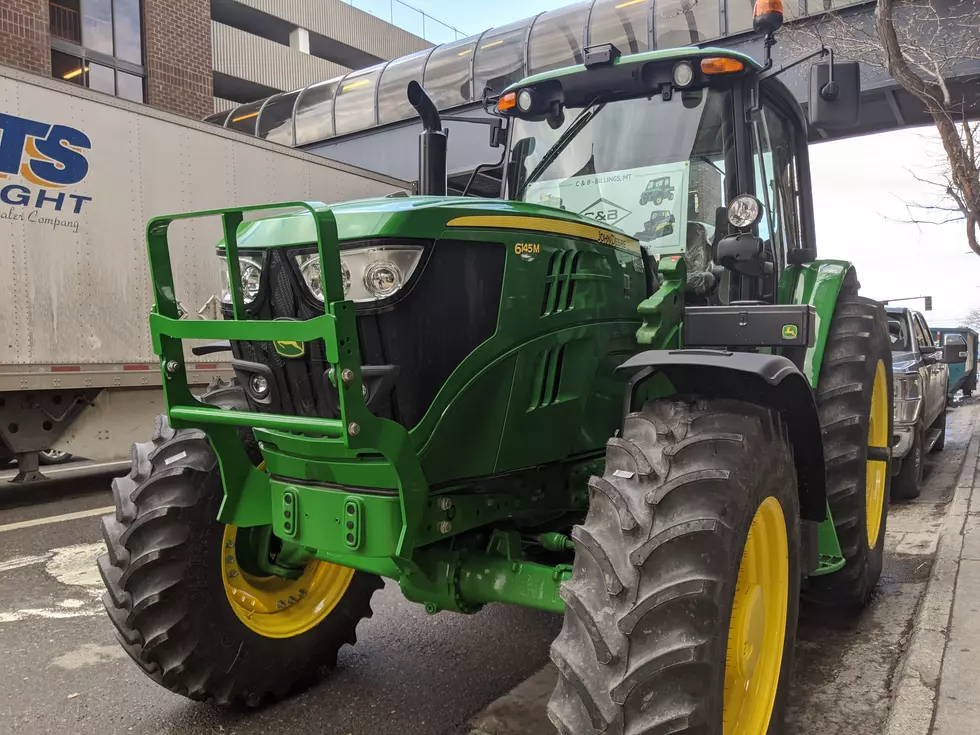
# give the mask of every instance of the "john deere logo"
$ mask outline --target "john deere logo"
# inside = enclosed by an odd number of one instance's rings
[[[798,327],[793,324],[787,324],[782,326],[782,337],[785,339],[795,339],[798,335]]]
[[[283,358],[292,359],[303,357],[305,354],[305,343],[294,341],[273,341],[275,351]]]

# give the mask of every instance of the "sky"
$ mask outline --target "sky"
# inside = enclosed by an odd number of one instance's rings
[[[488,28],[500,26],[546,11],[572,4],[572,0],[370,0],[342,0],[349,4],[376,15],[418,35],[422,35],[422,22],[419,14],[409,8],[416,8],[434,19],[457,29],[463,33],[462,37],[475,34]],[[443,42],[454,39],[453,32],[435,22],[426,20],[425,37],[432,42]]]
[[[970,308],[980,306],[980,257],[968,252],[963,222],[938,226],[909,224],[908,204],[936,202],[935,190],[915,180],[913,173],[929,177],[946,158],[933,128],[920,128],[813,145],[810,150],[819,257],[849,260],[855,264],[864,295],[881,300],[932,295],[933,311],[924,314],[930,326],[957,326]],[[405,3],[469,35],[569,4],[569,0],[405,0]],[[421,16],[396,0],[344,0],[420,35]],[[436,42],[453,40],[454,32],[427,19],[425,36]],[[921,311],[922,300],[902,303]]]

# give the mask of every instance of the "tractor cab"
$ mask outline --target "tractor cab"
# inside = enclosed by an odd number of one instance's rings
[[[810,196],[799,196],[800,186],[808,186],[807,122],[791,93],[766,64],[727,49],[683,48],[624,56],[612,45],[587,49],[583,66],[531,77],[507,89],[496,104],[498,113],[510,119],[510,152],[505,180],[505,198],[531,202],[561,200],[563,209],[634,235],[654,262],[678,254],[686,259],[692,291],[706,303],[725,304],[735,301],[777,302],[778,275],[791,263],[806,263],[815,257],[815,236]],[[825,63],[813,67],[816,102],[811,103],[812,124],[849,124],[856,119],[857,85],[854,65],[836,64],[836,76]],[[830,76],[838,86],[834,101],[820,98],[820,79]]]

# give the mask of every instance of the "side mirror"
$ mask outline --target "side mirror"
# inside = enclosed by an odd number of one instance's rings
[[[716,261],[725,268],[749,276],[760,276],[770,271],[766,267],[772,268],[772,264],[766,262],[764,254],[764,244],[760,238],[751,234],[727,235],[718,242],[716,250]]]
[[[565,121],[565,116],[563,107],[559,105],[556,105],[548,114],[546,118],[549,127],[554,130],[561,128]]]
[[[936,346],[923,346],[918,349],[924,361],[927,364],[934,364],[942,362],[943,348]]]
[[[858,62],[831,62],[816,64],[811,68],[809,84],[809,118],[812,126],[828,130],[852,128],[859,124],[860,92],[860,68]]]
[[[515,141],[512,147],[512,160],[515,160],[526,157],[534,152],[536,145],[536,139],[532,137],[526,137]]]
[[[943,348],[943,357],[942,361],[947,364],[961,364],[967,362],[967,349],[965,344],[948,344]]]

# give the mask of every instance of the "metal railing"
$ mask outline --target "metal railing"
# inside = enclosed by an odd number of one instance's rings
[[[54,2],[49,2],[49,17],[50,35],[77,44],[81,44],[81,36],[80,15],[77,11]]]
[[[467,33],[437,19],[417,8],[401,0],[342,0],[347,4],[377,17],[402,29],[435,44],[445,43],[467,37]]]

